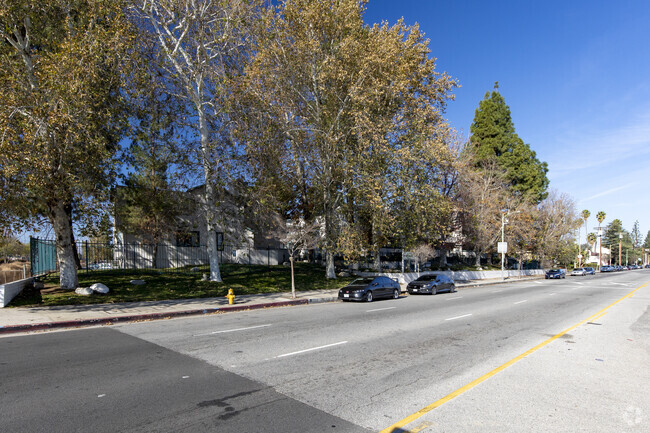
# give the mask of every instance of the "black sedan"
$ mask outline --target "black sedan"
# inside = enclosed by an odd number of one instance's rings
[[[421,276],[407,285],[407,290],[409,294],[420,294],[424,293],[433,294],[446,291],[451,293],[456,291],[455,284],[453,280],[447,276],[442,274],[429,274]]]
[[[545,274],[545,279],[558,279],[565,278],[566,275],[564,270],[560,269],[550,269],[552,270],[548,270]]]
[[[339,290],[338,298],[341,300],[362,301],[370,302],[381,297],[398,299],[401,291],[399,283],[388,277],[379,276],[377,277],[367,277],[357,279]]]

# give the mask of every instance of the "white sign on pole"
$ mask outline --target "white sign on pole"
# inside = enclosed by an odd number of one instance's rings
[[[507,242],[498,242],[497,251],[499,253],[507,253]]]

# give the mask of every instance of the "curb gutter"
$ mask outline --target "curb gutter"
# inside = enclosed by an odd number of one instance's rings
[[[16,325],[0,327],[0,335],[25,332],[94,326],[106,325],[142,321],[147,321],[180,317],[232,312],[297,305],[305,305],[309,303],[320,302],[328,302],[331,298],[323,298],[321,299],[306,299],[247,305],[230,306],[215,308],[202,309],[156,313],[120,316],[108,318],[85,319],[77,320]]]

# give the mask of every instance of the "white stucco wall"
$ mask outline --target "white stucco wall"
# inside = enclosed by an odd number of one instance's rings
[[[27,285],[32,283],[33,278],[28,278],[26,279],[18,280],[13,282],[0,285],[0,308],[6,307],[16,295],[18,295]]]

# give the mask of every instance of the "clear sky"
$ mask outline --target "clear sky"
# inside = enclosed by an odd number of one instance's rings
[[[403,17],[407,24],[417,23],[430,40],[431,56],[437,58],[437,69],[448,73],[459,81],[461,87],[455,91],[455,100],[449,103],[446,115],[453,127],[467,135],[478,103],[498,80],[500,92],[510,107],[516,132],[549,166],[550,188],[573,196],[578,212],[587,208],[591,213],[589,229],[597,226],[596,213],[602,209],[607,215],[604,225],[616,218],[621,220],[629,232],[637,219],[644,239],[650,228],[650,0],[557,0],[537,1],[515,0],[369,0],[365,17],[367,23],[387,21],[391,24]]]

